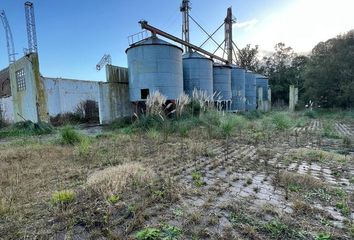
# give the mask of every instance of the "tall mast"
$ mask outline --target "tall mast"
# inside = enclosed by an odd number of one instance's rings
[[[37,41],[36,28],[35,22],[34,7],[32,2],[28,2],[28,0],[25,4],[25,8],[26,24],[27,29],[28,45],[28,49],[29,53],[33,53],[38,51],[37,45]]]
[[[231,64],[233,63],[233,23],[235,22],[233,18],[232,12],[232,8],[231,7],[227,9],[227,16],[225,19],[225,48],[227,52],[228,57],[227,59],[230,65]]]
[[[180,10],[182,13],[182,22],[183,20],[182,27],[182,39],[185,41],[189,43],[190,42],[189,33],[190,33],[189,28],[189,11],[191,8],[189,4],[190,2],[190,0],[182,0],[182,4],[180,8]],[[185,46],[185,52],[192,50],[189,47]]]

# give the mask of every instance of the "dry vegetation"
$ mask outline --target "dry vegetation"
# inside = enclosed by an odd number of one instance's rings
[[[352,135],[338,129],[337,133],[342,138],[329,138],[321,134],[322,124],[329,116],[308,117],[302,114],[290,115],[283,112],[275,112],[267,114],[252,113],[245,115],[225,115],[209,110],[209,105],[187,117],[179,112],[178,120],[172,120],[154,106],[159,116],[142,117],[133,124],[114,124],[103,133],[95,137],[85,137],[72,130],[61,130],[61,134],[45,139],[25,136],[0,145],[0,238],[5,239],[350,239],[354,237],[353,210],[354,173],[351,140]],[[350,134],[353,122],[350,117],[342,120]]]

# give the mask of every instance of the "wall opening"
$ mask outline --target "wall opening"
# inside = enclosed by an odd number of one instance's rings
[[[18,92],[23,91],[27,90],[26,89],[25,74],[25,73],[23,68],[15,72],[16,78],[17,90]]]
[[[141,89],[141,99],[147,99],[147,98],[149,95],[149,89]]]

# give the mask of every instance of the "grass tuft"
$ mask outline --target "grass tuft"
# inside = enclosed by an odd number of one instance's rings
[[[53,193],[51,199],[51,201],[53,205],[56,205],[61,204],[59,205],[67,204],[74,201],[75,197],[75,195],[73,191],[69,190],[64,190],[62,191],[58,191]]]
[[[70,145],[74,145],[81,142],[82,138],[82,136],[76,131],[71,127],[70,126],[66,126],[60,131],[61,143],[63,144]]]

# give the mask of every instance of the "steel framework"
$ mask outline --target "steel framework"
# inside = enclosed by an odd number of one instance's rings
[[[228,64],[229,62],[223,58],[222,58],[203,49],[190,43],[185,41],[170,34],[152,26],[148,24],[148,22],[144,20],[143,20],[139,22],[143,30],[144,29],[145,29],[151,32],[155,35],[157,34],[173,41],[181,44],[191,49],[193,49],[212,58]]]
[[[16,61],[15,50],[13,39],[13,37],[10,26],[9,24],[4,10],[1,10],[0,13],[0,17],[5,30],[6,39],[7,43],[7,48],[8,54],[9,64],[13,63]]]
[[[108,64],[110,65],[112,61],[111,59],[111,55],[108,54],[104,54],[104,55],[96,66],[96,70],[99,71],[106,65]]]
[[[27,1],[26,3],[25,1],[25,9],[26,25],[27,29],[28,45],[28,52],[30,53],[37,52],[38,50],[37,42],[36,27],[35,22],[34,7],[32,2]]]

